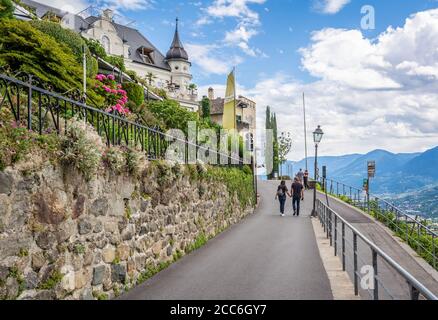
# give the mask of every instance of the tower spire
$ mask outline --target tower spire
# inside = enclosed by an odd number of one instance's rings
[[[174,37],[169,51],[168,52],[166,56],[167,60],[175,59],[179,59],[188,60],[188,56],[186,51],[185,51],[182,43],[179,36],[179,19],[177,16],[176,21],[176,25]]]

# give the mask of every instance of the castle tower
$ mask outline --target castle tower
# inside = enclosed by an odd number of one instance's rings
[[[179,21],[177,17],[176,22],[176,28],[174,36],[173,41],[169,50],[166,55],[166,60],[171,68],[172,80],[175,84],[179,86],[180,92],[185,96],[189,94],[188,86],[191,84],[192,76],[190,70],[191,64],[188,55],[183,46],[179,36],[178,23]]]

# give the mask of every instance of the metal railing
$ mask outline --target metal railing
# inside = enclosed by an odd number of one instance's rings
[[[342,263],[343,271],[347,271],[353,279],[354,287],[354,292],[357,297],[361,292],[366,291],[373,300],[394,299],[406,299],[417,300],[421,298],[431,300],[438,300],[438,297],[427,288],[365,236],[336,212],[321,201],[317,200],[316,210],[327,237],[330,241],[330,245],[334,248],[334,256],[340,256]],[[406,282],[404,287],[398,284]]]
[[[171,136],[160,131],[129,120],[116,113],[109,113],[85,104],[75,89],[70,92],[69,97],[53,92],[42,83],[36,77],[20,72],[20,80],[0,73],[0,111],[4,106],[10,109],[17,124],[24,126],[28,129],[42,134],[55,131],[59,134],[67,131],[68,119],[75,117],[92,125],[108,146],[125,146],[138,149],[146,153],[149,160],[166,159],[167,148],[173,143],[179,143],[184,144],[184,157],[185,163],[197,162],[198,155],[204,153],[206,159],[216,158],[217,162],[210,164],[231,165],[240,166],[244,164],[243,159],[237,154],[232,152],[228,153],[218,152],[219,148],[214,149],[199,145],[185,138]]]
[[[421,256],[436,269],[438,269],[438,255],[437,251],[438,243],[438,234],[433,230],[423,221],[418,220],[409,215],[389,202],[371,194],[367,195],[364,191],[355,187],[349,186],[337,181],[330,179],[321,180],[322,188],[328,193],[338,197],[346,197],[345,201],[359,208],[373,216],[391,229],[400,237],[408,243]]]

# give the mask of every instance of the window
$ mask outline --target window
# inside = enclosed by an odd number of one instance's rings
[[[154,64],[154,50],[150,48],[143,47],[139,47],[138,50],[139,54],[142,59],[144,63],[150,64]]]
[[[107,36],[103,36],[102,39],[102,45],[106,52],[107,53],[109,54],[110,52],[110,40]]]
[[[175,66],[175,70],[179,70],[179,66]]]

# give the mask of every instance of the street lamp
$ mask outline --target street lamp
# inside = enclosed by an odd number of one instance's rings
[[[316,190],[318,165],[317,162],[318,150],[318,146],[321,141],[324,134],[322,130],[320,125],[318,125],[317,129],[313,132],[313,136],[315,145],[315,154],[314,175],[314,181],[315,179],[314,191],[313,208],[311,216],[315,217],[317,216],[316,207]]]

